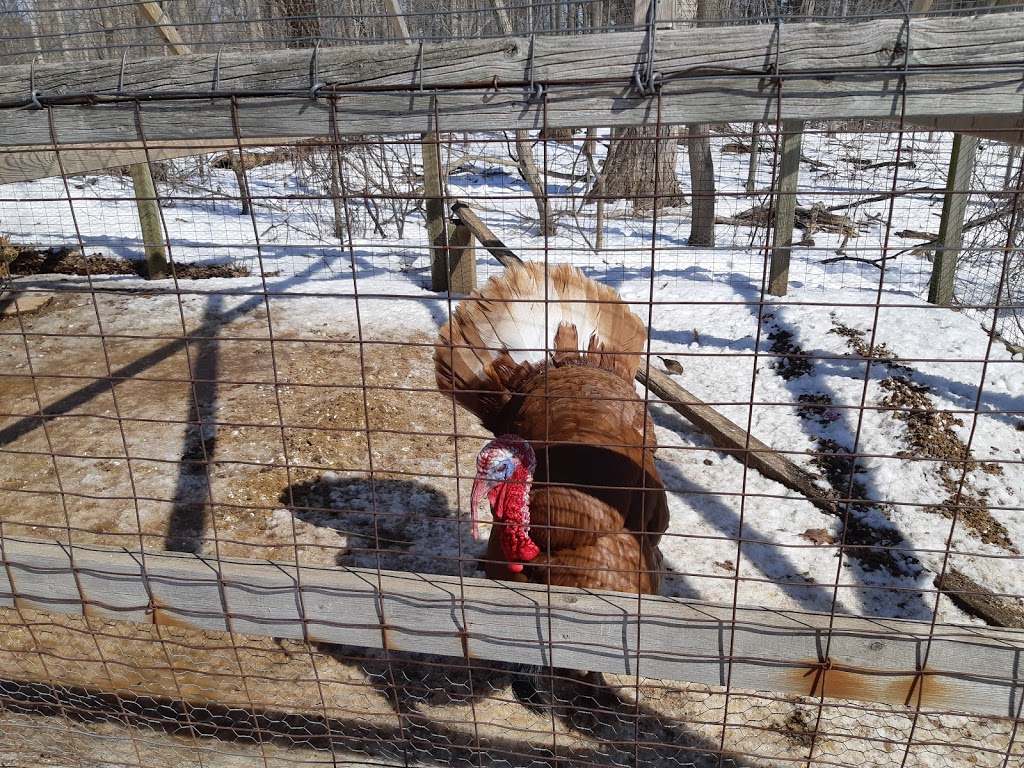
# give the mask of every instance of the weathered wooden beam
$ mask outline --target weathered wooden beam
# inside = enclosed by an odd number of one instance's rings
[[[366,569],[297,567],[289,563],[205,558],[197,555],[131,551],[6,537],[1,541],[0,605],[159,625],[170,625],[428,653],[688,681],[804,695],[820,695],[916,707],[1014,717],[1020,713],[1024,677],[1018,661],[1024,648],[1024,631],[970,627],[932,627],[930,623],[837,616],[705,604],[675,599]]]
[[[906,121],[910,129],[956,133],[1024,147],[1024,119],[1010,120],[997,119],[993,120],[983,117],[973,117],[965,115],[946,117],[914,118]]]
[[[138,117],[129,105],[98,105],[90,108],[68,107],[53,110],[53,133],[47,110],[23,111],[0,110],[0,146],[27,146],[33,149],[53,148],[53,134],[63,146],[104,147],[113,142],[142,142],[138,121],[145,127],[146,140],[175,143],[233,140],[238,136],[271,144],[297,136],[333,136],[332,107],[329,100],[282,96],[271,98],[247,98],[239,101],[237,131],[231,105],[224,100],[143,102]],[[527,102],[526,88],[504,88],[497,94],[483,87],[436,93],[359,93],[340,96],[335,109],[339,136],[501,130],[556,128],[614,127],[655,123],[658,103],[623,87],[581,86],[547,90],[545,110]],[[787,119],[819,120],[842,119],[900,119],[899,97],[892,96],[893,83],[886,81],[854,86],[840,82],[828,87],[816,81],[800,81],[786,88],[785,106],[777,109],[773,92],[759,88],[756,81],[724,76],[698,84],[681,81],[667,84],[661,90],[662,124],[680,124],[689,119],[725,122],[771,121],[779,111]],[[967,119],[972,124],[960,132],[1017,140],[1024,132],[1015,81],[988,85],[980,79],[964,78],[963,98],[948,98],[950,76],[928,75],[917,79],[907,94],[908,124],[928,126],[917,114],[939,112]],[[943,129],[959,130],[959,123],[949,119]]]
[[[959,67],[984,75],[987,69],[1020,67],[1024,49],[1019,30],[1024,23],[1024,11],[970,17],[914,19],[906,26],[902,19],[879,19],[861,23],[757,25],[660,30],[656,38],[656,64],[666,81],[712,77],[718,74],[764,78],[767,60],[786,78],[798,76],[830,83],[844,77],[896,79],[905,67],[912,77],[927,69]],[[630,81],[646,36],[641,32],[618,32],[591,35],[520,37],[424,44],[423,49],[404,43],[319,48],[316,60],[316,77],[329,86],[349,90],[361,88],[419,90],[492,85],[496,76],[499,86],[530,83],[531,67],[534,81],[553,86],[586,82],[625,85]],[[312,50],[277,50],[254,54],[250,51],[127,60],[122,71],[120,60],[37,63],[33,78],[29,64],[0,66],[0,102],[27,97],[31,80],[44,99],[82,93],[103,94],[121,90],[149,95],[195,92],[199,95],[219,91],[229,93],[310,88]],[[951,95],[970,85],[971,78],[949,85]]]
[[[970,121],[976,129],[1019,133],[1024,127],[1020,111],[1019,83],[1024,41],[1016,31],[1024,25],[1022,12],[972,18],[899,20],[837,25],[812,24],[664,30],[657,35],[657,63],[663,76],[659,99],[641,97],[630,85],[644,35],[625,33],[535,39],[532,57],[530,40],[518,38],[423,45],[387,45],[321,49],[317,59],[317,79],[328,84],[319,94],[339,93],[338,128],[343,134],[499,130],[628,125],[652,122],[660,107],[662,124],[789,119],[883,118],[922,121],[938,118]],[[310,90],[310,52],[270,51],[255,55],[235,53],[204,55],[128,61],[121,76],[119,61],[36,66],[34,84],[44,105],[67,99],[83,103],[54,110],[54,129],[62,144],[93,144],[140,139],[134,108],[100,103],[117,89],[143,97],[141,116],[150,140],[206,140],[236,136],[231,107],[224,99],[200,98],[191,103],[148,101],[188,93],[201,97],[212,93],[240,95],[239,131],[243,137],[273,140],[285,135],[334,135],[327,100],[303,98]],[[52,147],[50,117],[44,111],[0,109],[0,143]],[[0,105],[24,106],[31,86],[28,65],[0,67]],[[546,86],[545,106],[525,103],[530,81]],[[765,61],[777,67],[778,80],[765,77]],[[255,98],[269,92],[292,93],[293,97]],[[181,120],[181,109],[187,109],[190,120]]]
[[[956,605],[970,615],[977,616],[991,626],[1024,629],[1024,611],[1017,600],[995,594],[989,589],[954,568],[950,568],[941,578],[936,576],[933,584]]]

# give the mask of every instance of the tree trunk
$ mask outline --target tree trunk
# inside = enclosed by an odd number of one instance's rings
[[[533,155],[532,144],[527,130],[515,131],[517,151],[519,162],[519,169],[531,191],[536,203],[538,211],[538,223],[541,235],[545,237],[554,236],[556,228],[545,184],[538,170]]]
[[[691,227],[688,242],[690,246],[708,247],[715,245],[715,183],[713,162],[707,123],[689,126],[687,144],[691,181],[691,198],[692,210]]]
[[[749,195],[753,195],[756,188],[756,175],[759,153],[760,131],[760,122],[753,122],[750,143],[750,152],[747,179],[745,185],[745,192]]]
[[[228,150],[227,155],[231,168],[236,177],[239,190],[240,208],[239,214],[245,216],[250,214],[250,193],[245,172],[244,164],[239,152],[238,156],[233,150]]]
[[[614,129],[612,136],[612,142],[599,179],[587,197],[588,201],[621,199],[632,201],[637,208],[643,210],[682,205],[684,198],[676,172],[678,153],[675,128],[663,126],[661,137],[656,137],[656,127],[650,126]]]

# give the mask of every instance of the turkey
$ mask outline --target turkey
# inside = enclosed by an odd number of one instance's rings
[[[662,564],[658,543],[669,522],[664,486],[654,463],[655,430],[644,403],[637,395],[633,383],[646,341],[645,326],[612,289],[594,282],[569,265],[515,264],[460,303],[436,343],[434,359],[438,387],[479,418],[483,426],[497,436],[480,451],[471,498],[474,535],[478,532],[477,507],[485,496],[490,503],[493,520],[485,564],[485,575],[494,579],[649,594],[660,592]]]

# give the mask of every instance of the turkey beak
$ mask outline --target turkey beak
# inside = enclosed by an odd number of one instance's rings
[[[471,516],[473,527],[473,534],[474,540],[479,540],[480,536],[478,517],[478,508],[480,504],[492,487],[491,481],[486,477],[481,475],[477,475],[472,488],[471,497]]]

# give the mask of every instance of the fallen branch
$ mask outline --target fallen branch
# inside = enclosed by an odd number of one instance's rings
[[[830,212],[852,208],[869,203],[887,200],[891,197],[898,197],[904,195],[920,193],[945,193],[945,189],[930,187],[918,187],[910,189],[902,190],[860,199],[851,203],[846,203],[829,206],[825,209]]]
[[[845,216],[834,215],[827,209],[818,206],[810,208],[796,208],[794,225],[797,229],[830,232],[849,237],[859,237],[859,230],[851,219]],[[769,206],[759,206],[740,213],[732,217],[716,217],[716,224],[724,224],[740,226],[762,226],[767,227],[771,225]]]

